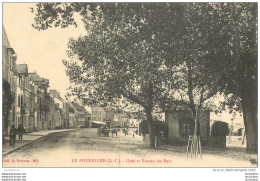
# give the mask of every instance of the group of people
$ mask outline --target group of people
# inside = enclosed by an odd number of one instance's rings
[[[21,142],[23,138],[24,128],[22,124],[19,124],[18,129],[14,127],[16,126],[14,125],[12,125],[10,129],[10,147],[14,147],[15,145],[17,133],[19,138],[19,142]]]

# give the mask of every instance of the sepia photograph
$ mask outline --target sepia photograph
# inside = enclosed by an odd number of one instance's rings
[[[258,166],[258,2],[38,2],[24,3],[14,2],[2,2],[2,168],[9,168],[122,168],[160,168],[248,168],[247,172],[254,171]]]

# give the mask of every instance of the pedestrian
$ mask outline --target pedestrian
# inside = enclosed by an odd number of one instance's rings
[[[15,125],[12,125],[10,129],[10,147],[14,147],[15,145],[16,138],[17,130],[15,127]]]
[[[19,124],[18,129],[19,142],[21,142],[23,138],[23,136],[24,128],[22,124]]]

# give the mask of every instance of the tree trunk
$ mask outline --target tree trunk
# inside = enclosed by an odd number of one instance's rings
[[[244,103],[246,102],[242,100],[242,104],[243,114],[245,129],[247,145],[247,151],[257,153],[258,145],[258,136],[257,138],[258,132],[258,125],[257,120],[258,122],[257,115],[257,105],[248,103]]]
[[[148,127],[150,142],[150,146],[151,148],[155,148],[155,133],[154,128],[152,115],[151,110],[146,110],[146,115],[147,119]]]
[[[200,127],[200,122],[201,121],[197,120],[197,136],[198,136],[202,135],[199,133],[201,132]]]
[[[195,120],[194,118],[194,134],[192,135],[197,136],[198,127],[197,122],[196,118]]]

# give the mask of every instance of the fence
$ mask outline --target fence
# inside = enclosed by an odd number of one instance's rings
[[[214,147],[221,148],[226,148],[226,137],[201,137],[201,145],[204,146]],[[177,146],[183,146],[187,145],[188,141],[188,137],[172,137],[174,138],[169,138],[168,143],[169,144]]]

